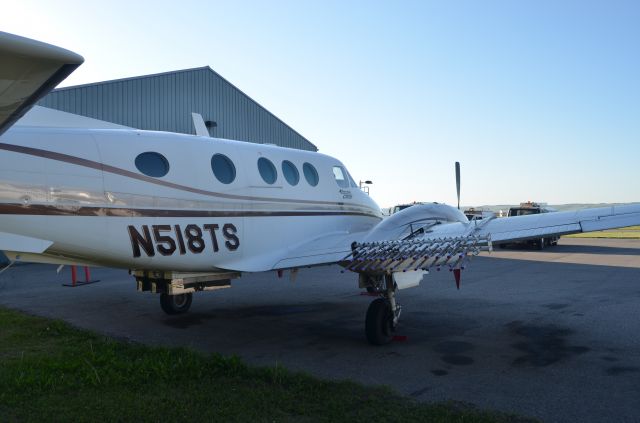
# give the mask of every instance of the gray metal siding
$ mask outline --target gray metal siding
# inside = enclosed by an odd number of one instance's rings
[[[206,121],[215,121],[218,125],[208,130],[213,137],[261,143],[270,143],[286,147],[315,151],[316,147],[298,133],[209,68],[205,67],[167,73],[85,85],[55,90],[39,102],[39,105],[140,129],[195,134],[191,116],[192,112],[200,113]]]

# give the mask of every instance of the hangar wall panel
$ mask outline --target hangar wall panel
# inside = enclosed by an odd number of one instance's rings
[[[56,89],[37,104],[43,106],[140,129],[195,134],[191,116],[192,112],[200,113],[206,121],[211,121],[217,124],[208,130],[213,137],[239,140],[257,143],[270,143],[286,147],[316,151],[316,146],[208,67],[192,69]]]

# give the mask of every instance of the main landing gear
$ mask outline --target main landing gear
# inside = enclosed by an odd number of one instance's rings
[[[160,305],[163,311],[170,315],[176,315],[186,313],[191,307],[194,292],[218,290],[231,287],[231,280],[240,277],[240,272],[219,272],[215,273],[197,272],[190,273],[186,272],[142,270],[135,270],[133,273],[135,277],[137,285],[137,290],[141,292],[150,292],[160,294]]]
[[[189,309],[192,303],[192,293],[186,293],[175,295],[170,295],[166,293],[160,293],[160,304],[163,311],[168,314],[171,315],[186,313]]]
[[[371,302],[367,311],[365,323],[365,331],[367,339],[372,345],[383,345],[392,341],[397,324],[401,313],[401,308],[397,303],[395,297],[396,286],[391,275],[384,275],[384,282],[380,280],[379,282],[368,286],[368,291],[378,293],[380,297]]]

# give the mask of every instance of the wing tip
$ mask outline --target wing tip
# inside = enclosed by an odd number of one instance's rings
[[[0,31],[0,52],[8,54],[17,54],[28,57],[36,57],[41,60],[45,60],[58,61],[62,64],[74,65],[79,66],[84,62],[84,58],[80,55],[72,51],[47,43],[18,35]]]

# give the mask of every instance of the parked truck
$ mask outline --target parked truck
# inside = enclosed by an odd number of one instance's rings
[[[413,203],[397,205],[391,208],[389,214],[391,215],[396,213],[407,208],[408,208],[417,204],[426,204],[422,202],[413,202]]]
[[[484,210],[480,208],[471,207],[463,211],[463,212],[470,222],[472,219],[479,220],[485,219],[491,217],[495,217],[496,215],[495,213],[490,211]]]
[[[557,210],[549,206],[545,203],[541,203],[528,201],[522,203],[518,206],[509,208],[508,217],[530,215],[543,213],[556,212]],[[539,248],[537,249],[541,250],[548,246],[557,245],[560,236],[550,236],[541,238],[529,239],[517,242],[512,242],[509,244],[500,244],[500,248],[504,248],[508,245],[521,244]]]

